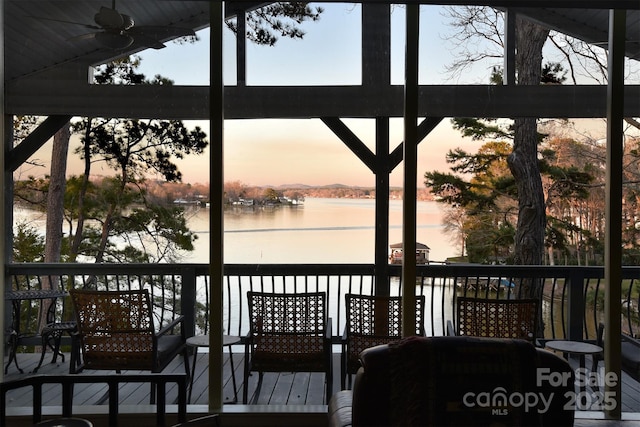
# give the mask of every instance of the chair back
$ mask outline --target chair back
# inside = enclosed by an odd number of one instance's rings
[[[84,366],[89,369],[153,369],[156,342],[151,303],[148,290],[112,291],[72,290],[70,294],[74,306],[84,359]]]
[[[251,334],[255,336],[272,335],[301,335],[324,336],[326,325],[326,294],[322,292],[304,293],[299,294],[289,293],[265,293],[249,291],[247,294],[250,320]]]
[[[524,339],[533,343],[537,337],[538,313],[538,299],[498,299],[463,297],[457,297],[457,334],[467,336],[501,338]]]
[[[358,356],[364,349],[378,345],[388,343],[402,338],[402,298],[398,296],[378,296],[346,294],[346,321],[345,332],[347,343],[348,360],[355,364],[354,369],[359,368]],[[424,336],[424,322],[425,296],[416,296],[416,316],[415,335]]]
[[[247,294],[251,329],[249,335],[249,341],[252,347],[252,363],[256,369],[266,371],[279,371],[286,370],[286,365],[290,366],[291,371],[301,371],[324,370],[324,355],[326,348],[325,343],[327,328],[326,294],[322,292],[296,294],[292,293],[263,293],[249,291]]]

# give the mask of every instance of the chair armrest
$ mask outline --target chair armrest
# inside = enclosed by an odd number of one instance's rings
[[[184,316],[179,316],[171,322],[166,325],[156,333],[156,336],[161,336],[165,334],[175,328],[178,324],[182,324],[184,320]]]
[[[325,329],[325,339],[328,339],[330,342],[332,339],[332,318],[328,317]]]
[[[447,324],[447,336],[457,336],[456,331],[452,321],[448,319]]]

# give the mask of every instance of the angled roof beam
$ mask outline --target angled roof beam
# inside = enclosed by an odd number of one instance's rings
[[[321,119],[326,126],[364,163],[372,172],[376,173],[376,162],[375,155],[338,117],[322,117]]]
[[[437,125],[445,118],[441,117],[427,117],[418,125],[417,130],[417,144],[419,144],[430,132],[434,130]],[[404,148],[402,141],[393,151],[390,155],[389,166],[389,174],[399,165],[403,158],[403,154]]]
[[[63,127],[72,117],[71,115],[58,115],[51,116],[46,119],[17,146],[11,150],[7,155],[5,169],[13,172],[19,167],[51,138],[55,135],[55,133]]]

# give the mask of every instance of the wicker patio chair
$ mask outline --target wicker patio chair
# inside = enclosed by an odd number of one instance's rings
[[[457,309],[457,328],[449,327],[450,335],[457,335],[482,337],[523,339],[535,344],[537,335],[538,317],[538,299],[498,299],[463,297],[457,297],[456,305]]]
[[[247,296],[248,300],[250,329],[246,338],[243,395],[243,402],[247,404],[248,392],[248,380],[251,372],[257,371],[259,375],[256,398],[259,394],[264,372],[325,372],[326,402],[331,397],[332,388],[331,319],[327,317],[326,294],[321,292],[295,294],[291,293],[262,293],[248,291]]]
[[[398,297],[346,294],[346,322],[342,337],[341,372],[341,389],[345,389],[345,379],[351,387],[352,374],[356,374],[361,365],[359,358],[360,353],[367,348],[396,341],[402,339],[402,298]],[[416,296],[416,316],[415,335],[424,336],[425,296]]]
[[[103,370],[114,370],[118,373],[123,370],[148,370],[154,373],[162,372],[169,363],[179,354],[183,355],[186,375],[189,375],[188,356],[182,315],[169,323],[159,331],[155,332],[151,300],[147,290],[122,291],[106,291],[72,290],[71,295],[77,320],[78,332],[75,336],[72,354],[73,373],[77,373],[84,369]],[[155,400],[155,385],[152,384],[151,401]],[[172,333],[179,326],[179,334]],[[78,361],[82,351],[82,362]]]

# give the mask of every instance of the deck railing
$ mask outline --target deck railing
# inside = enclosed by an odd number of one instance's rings
[[[425,326],[427,335],[445,335],[447,321],[454,320],[455,295],[469,295],[487,298],[517,298],[524,282],[536,282],[543,291],[540,296],[542,303],[541,314],[545,338],[594,339],[597,325],[604,317],[604,270],[600,267],[451,265],[418,266],[415,293],[425,295],[427,303]],[[203,264],[12,264],[6,266],[7,288],[23,290],[46,287],[51,284],[65,290],[72,288],[115,289],[149,289],[155,305],[157,328],[181,314],[187,317],[187,335],[208,333],[209,288],[210,284],[208,266]],[[327,293],[333,326],[332,334],[336,343],[341,335],[345,319],[344,295],[348,293],[373,294],[375,290],[375,266],[359,264],[329,265],[273,264],[257,265],[231,264],[224,267],[224,297],[223,328],[226,334],[244,336],[247,331],[246,294],[249,290],[285,292],[323,291]],[[624,267],[623,272],[622,327],[624,332],[634,336],[640,333],[638,314],[640,302],[640,267]],[[21,309],[21,344],[38,344],[25,338],[38,330],[37,302],[22,301]],[[389,266],[389,293],[399,295],[402,288],[401,266]],[[59,299],[56,307],[59,319],[68,320],[73,317],[68,299]],[[9,317],[5,325],[12,325]]]
[[[480,296],[488,298],[516,298],[524,282],[537,283],[543,291],[541,314],[545,338],[594,339],[597,325],[604,317],[604,286],[603,267],[554,266],[493,266],[453,264],[417,266],[416,293],[425,295],[427,303],[425,326],[427,336],[445,335],[447,321],[454,320],[455,295]],[[208,265],[202,264],[12,264],[5,267],[7,289],[38,289],[52,285],[66,291],[72,288],[115,289],[149,289],[154,302],[158,328],[179,315],[185,315],[188,335],[208,333],[209,288],[210,284]],[[323,291],[328,294],[329,314],[333,321],[334,342],[338,342],[345,320],[344,295],[348,293],[373,294],[375,290],[375,265],[365,264],[324,265],[280,264],[251,265],[225,264],[223,285],[224,307],[222,326],[226,334],[244,336],[248,330],[246,294],[248,290],[283,292]],[[623,272],[622,329],[633,337],[640,334],[638,311],[640,301],[640,267],[624,267]],[[20,306],[21,344],[34,345],[37,341],[28,339],[29,331],[34,332],[39,329],[38,302],[23,301]],[[391,295],[399,295],[402,289],[401,266],[389,266],[388,290]],[[58,319],[69,320],[73,317],[68,299],[58,299],[56,308]],[[5,325],[11,326],[11,308],[9,304]]]

